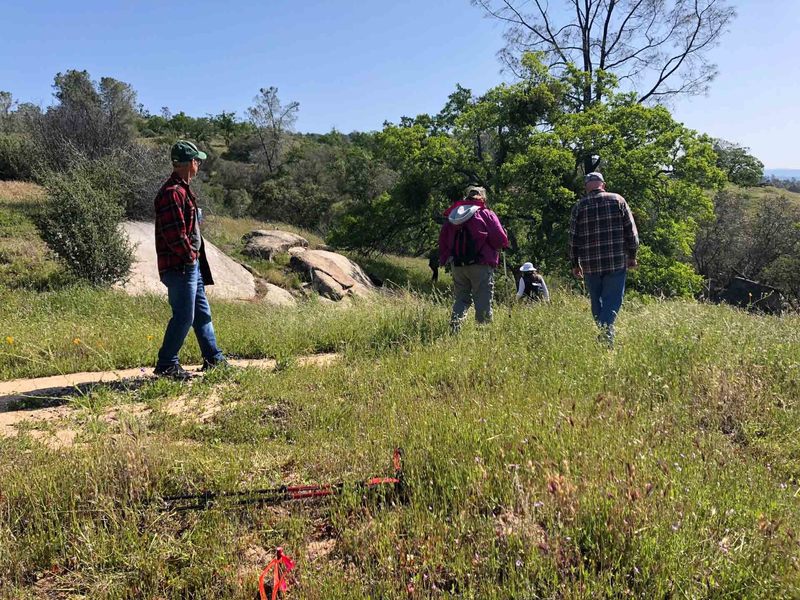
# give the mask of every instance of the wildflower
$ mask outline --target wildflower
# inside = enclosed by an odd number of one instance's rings
[[[148,341],[152,341],[154,336],[152,335],[148,335],[147,338]]]
[[[730,541],[728,536],[726,536],[722,538],[722,539],[718,544],[718,546],[720,550],[723,554],[728,554],[730,549]]]
[[[15,342],[15,340],[13,336],[7,336],[6,339],[6,343],[9,345],[13,345]]]
[[[77,337],[73,339],[72,342],[75,345],[79,345],[81,342],[80,338],[77,338]]]

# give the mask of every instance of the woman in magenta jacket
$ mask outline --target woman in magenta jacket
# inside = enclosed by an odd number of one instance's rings
[[[451,264],[455,296],[450,327],[455,331],[459,330],[473,301],[475,305],[476,319],[478,323],[489,323],[492,319],[492,302],[494,282],[494,270],[498,266],[500,249],[508,247],[508,237],[496,214],[486,207],[486,191],[483,187],[471,186],[466,191],[464,199],[456,202],[443,213],[447,219],[441,229],[439,239],[439,265]]]

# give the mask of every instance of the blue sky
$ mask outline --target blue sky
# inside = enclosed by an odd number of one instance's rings
[[[378,130],[385,120],[396,121],[403,115],[438,112],[457,82],[480,93],[503,80],[495,53],[503,44],[501,28],[464,0],[335,0],[199,1],[171,4],[149,0],[6,1],[0,11],[0,89],[10,91],[16,99],[49,105],[54,73],[72,68],[88,70],[94,78],[109,76],[131,83],[145,107],[156,113],[163,105],[196,116],[233,109],[241,115],[261,87],[278,86],[281,99],[300,101],[299,131]],[[800,17],[797,0],[742,0],[735,2],[740,15],[712,57],[720,65],[720,74],[708,96],[681,101],[673,106],[677,118],[692,128],[748,146],[769,167],[800,168],[798,99],[800,95],[800,70],[796,63]]]

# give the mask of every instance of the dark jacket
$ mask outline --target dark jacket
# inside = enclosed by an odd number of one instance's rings
[[[182,269],[198,261],[204,285],[213,285],[213,279],[206,255],[204,243],[201,237],[199,252],[192,247],[191,236],[196,226],[197,212],[197,200],[189,185],[175,172],[161,187],[155,199],[155,240],[159,273],[162,274],[170,270]]]

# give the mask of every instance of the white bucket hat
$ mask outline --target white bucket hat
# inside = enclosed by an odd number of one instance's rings
[[[468,221],[481,207],[477,205],[460,205],[450,212],[448,216],[449,222],[454,225],[460,225]]]
[[[537,270],[533,265],[531,262],[525,262],[520,268],[521,273],[522,272],[536,272]]]

